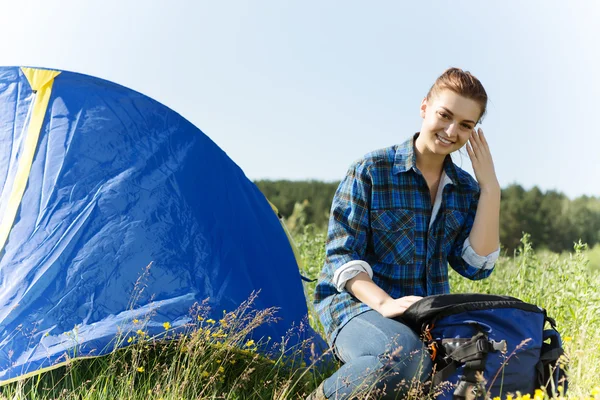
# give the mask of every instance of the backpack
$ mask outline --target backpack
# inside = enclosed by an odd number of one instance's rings
[[[544,309],[509,296],[478,294],[447,294],[426,297],[410,306],[401,317],[402,321],[416,332],[427,345],[435,365],[430,388],[437,395],[436,399],[469,399],[499,396],[503,399],[508,393],[534,394],[535,389],[543,387],[550,393],[556,394],[557,387],[562,386],[562,395],[566,394],[567,386],[566,371],[557,363],[563,352],[561,338],[553,319],[547,316]],[[551,329],[544,329],[547,321]]]

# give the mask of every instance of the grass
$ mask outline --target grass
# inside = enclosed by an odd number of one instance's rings
[[[237,310],[223,315],[220,321],[206,320],[202,306],[194,317],[197,322],[184,334],[174,335],[170,341],[156,341],[139,334],[131,345],[105,356],[87,360],[73,360],[67,366],[0,388],[0,400],[27,399],[72,399],[85,400],[124,399],[156,400],[205,399],[288,399],[303,398],[319,384],[335,367],[319,371],[298,363],[294,357],[295,349],[286,349],[285,343],[273,343],[267,338],[258,343],[245,339],[254,328],[276,317],[276,310],[253,310],[251,298]],[[555,318],[563,338],[570,363],[569,367],[570,377],[569,398],[583,399],[600,398],[600,290],[600,277],[588,258],[600,257],[598,246],[590,251],[578,243],[572,253],[560,255],[544,252],[534,252],[525,236],[521,251],[513,256],[501,258],[490,278],[480,281],[469,281],[451,272],[451,286],[454,292],[478,292],[510,295],[546,308],[549,315]],[[308,226],[295,237],[303,264],[303,275],[313,278],[318,276],[324,260],[324,233]],[[309,304],[309,319],[314,328],[322,331],[314,311]],[[258,347],[270,349],[271,359],[258,356]],[[316,283],[305,283],[307,297],[311,297]],[[543,399],[539,394],[530,398]]]

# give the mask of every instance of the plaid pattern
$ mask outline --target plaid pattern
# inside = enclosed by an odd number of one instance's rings
[[[449,155],[445,160],[443,168],[453,183],[445,186],[442,197],[442,204],[434,222],[429,229],[432,205],[428,187],[424,178],[416,166],[414,143],[418,134],[401,144],[372,152],[353,164],[337,189],[332,205],[326,245],[326,260],[317,285],[315,295],[315,305],[331,346],[340,328],[353,317],[371,309],[346,291],[338,292],[333,283],[334,270],[352,260],[363,260],[369,263],[373,270],[373,281],[393,298],[411,295],[423,296],[449,293],[448,264],[460,274],[474,280],[488,277],[492,270],[483,270],[467,264],[462,257],[462,248],[473,224],[479,196],[479,185],[470,175],[455,165]]]

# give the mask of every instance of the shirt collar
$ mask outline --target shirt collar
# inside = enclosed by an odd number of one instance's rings
[[[396,174],[406,172],[410,170],[418,171],[416,161],[416,154],[414,150],[415,142],[416,138],[420,135],[417,131],[413,136],[397,146],[393,168],[393,173]],[[459,182],[458,175],[450,155],[447,155],[444,161],[443,167],[446,174],[453,184],[457,184]]]

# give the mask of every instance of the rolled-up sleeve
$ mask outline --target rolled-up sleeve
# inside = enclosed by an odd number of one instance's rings
[[[373,278],[373,272],[371,266],[366,261],[358,260],[353,260],[339,267],[334,271],[333,282],[339,292],[345,291],[345,284],[351,279],[355,277],[362,272],[366,273],[370,278]]]
[[[463,260],[467,262],[471,266],[485,270],[493,268],[499,256],[500,252],[500,247],[495,251],[485,256],[480,255],[475,252],[471,246],[469,238],[467,237],[464,242],[463,246],[462,255]]]

